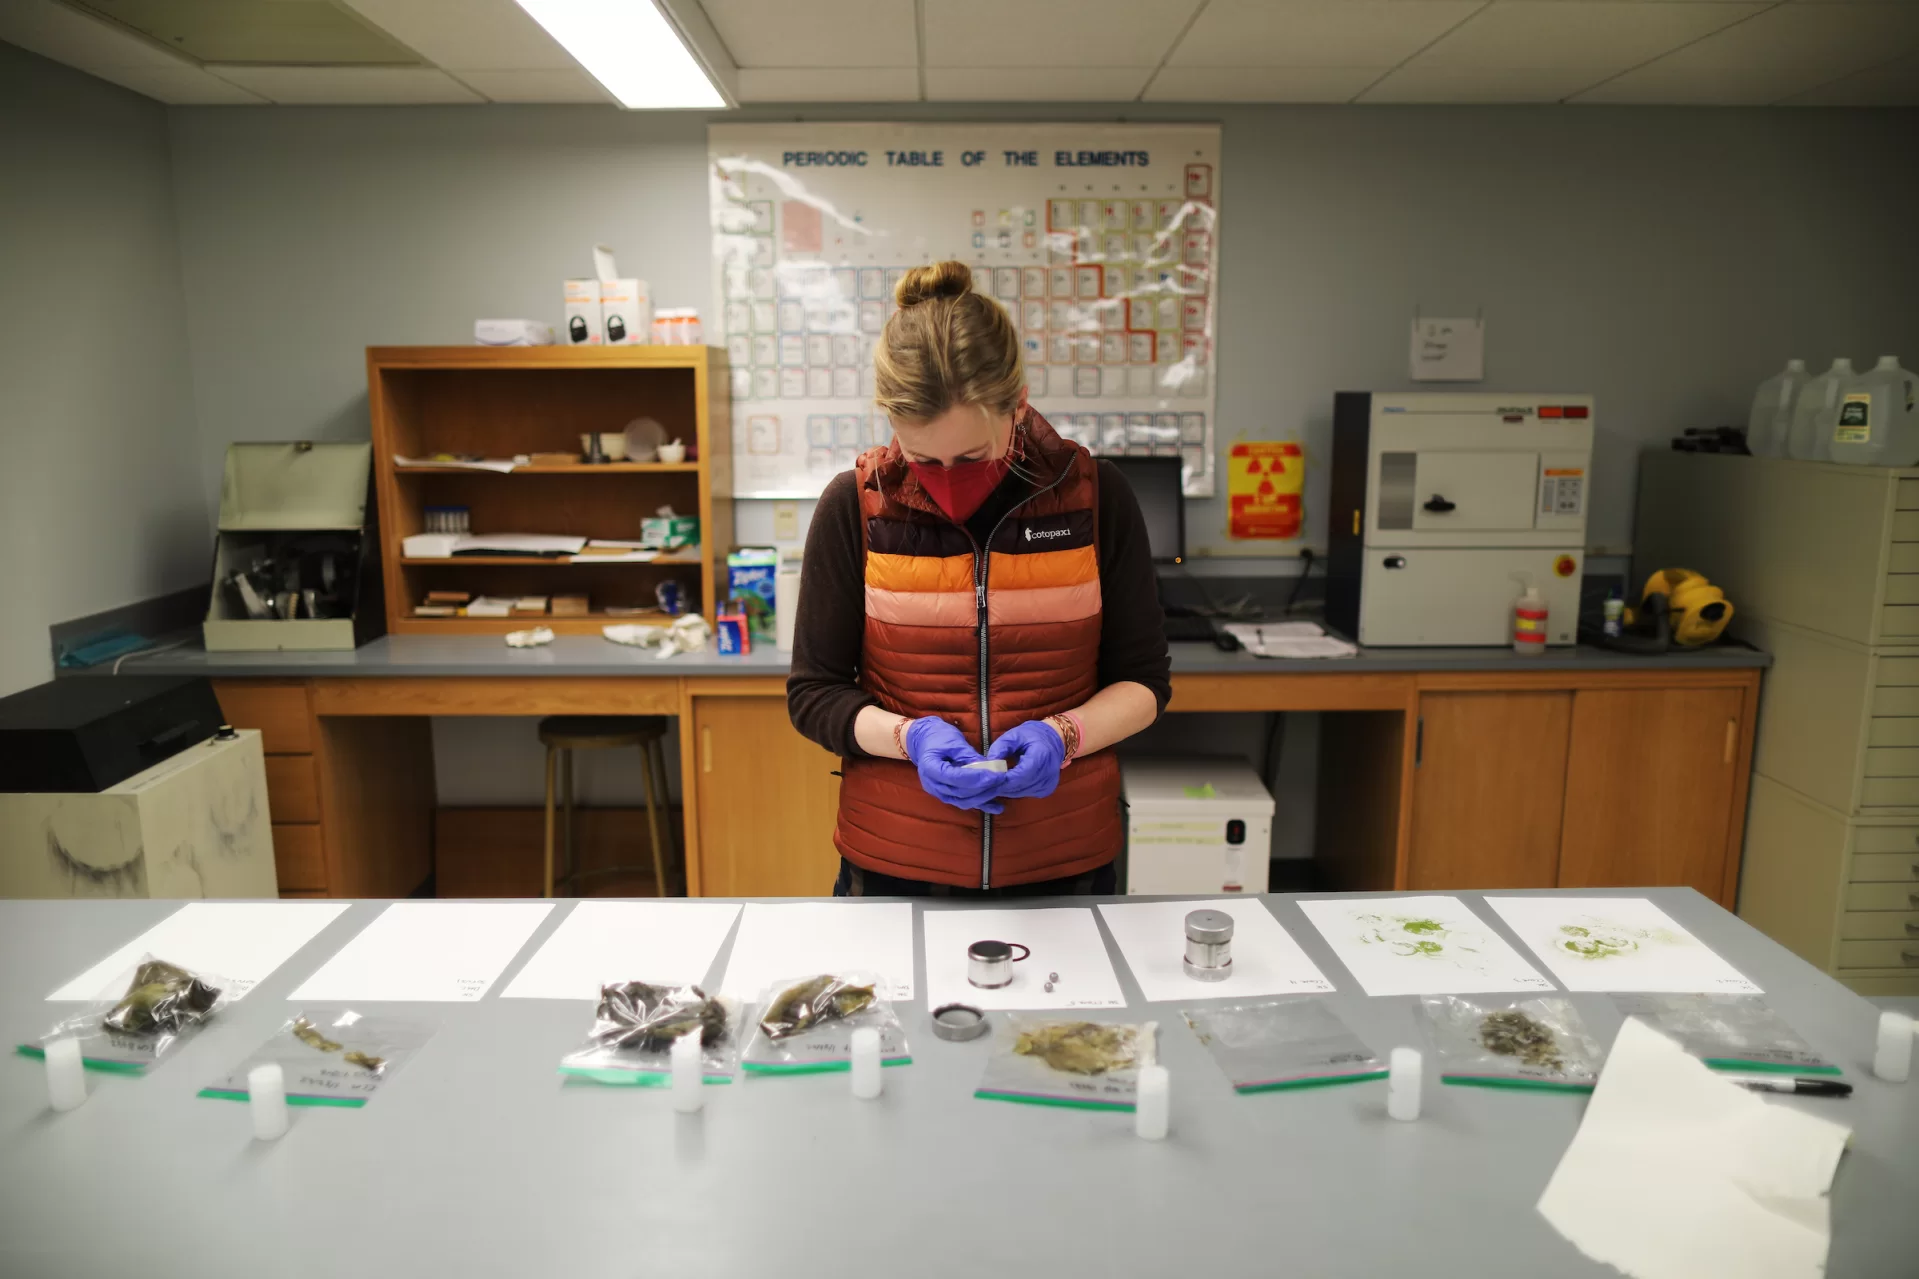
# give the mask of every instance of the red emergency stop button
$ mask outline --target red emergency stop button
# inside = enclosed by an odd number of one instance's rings
[[[1555,560],[1554,569],[1556,575],[1562,578],[1568,578],[1574,575],[1578,567],[1575,559],[1569,555],[1562,555]]]

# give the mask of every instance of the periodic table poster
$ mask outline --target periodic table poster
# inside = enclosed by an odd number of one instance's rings
[[[732,379],[735,497],[813,498],[865,448],[888,441],[891,427],[873,407],[873,346],[893,305],[894,284],[909,267],[952,257],[972,266],[976,287],[1006,306],[1020,332],[1031,400],[1059,431],[1099,454],[1179,456],[1188,497],[1213,496],[1220,131],[1213,125],[792,123],[709,127],[715,290]]]

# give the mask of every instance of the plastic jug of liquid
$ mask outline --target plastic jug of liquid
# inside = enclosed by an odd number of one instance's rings
[[[1763,381],[1757,389],[1750,410],[1746,435],[1748,449],[1754,456],[1787,457],[1789,436],[1798,397],[1808,380],[1805,361],[1791,358],[1783,371]]]
[[[1513,645],[1515,653],[1527,655],[1541,655],[1545,652],[1548,627],[1549,608],[1540,591],[1533,583],[1529,575],[1517,574],[1513,576],[1523,589],[1515,601],[1513,619]]]
[[[1836,356],[1828,370],[1810,379],[1799,393],[1788,442],[1788,455],[1797,460],[1831,461],[1831,434],[1838,409],[1840,385],[1855,375],[1850,359]]]
[[[1831,452],[1834,462],[1891,467],[1911,467],[1919,464],[1919,376],[1901,367],[1895,356],[1883,356],[1872,370],[1841,383],[1837,413],[1831,433]]]

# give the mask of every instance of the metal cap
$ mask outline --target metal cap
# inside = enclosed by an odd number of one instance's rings
[[[935,1036],[943,1040],[962,1042],[980,1037],[991,1029],[984,1011],[974,1006],[960,1003],[949,1003],[934,1009],[930,1016],[932,1028]]]
[[[1190,911],[1185,917],[1185,935],[1188,940],[1202,944],[1213,945],[1225,944],[1232,940],[1234,925],[1232,917],[1221,911],[1210,909]]]
[[[981,940],[968,945],[968,958],[987,961],[1012,960],[1012,946],[1004,941],[992,940]]]

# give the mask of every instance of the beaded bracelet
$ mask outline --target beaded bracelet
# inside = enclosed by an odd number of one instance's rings
[[[1068,711],[1049,716],[1047,722],[1053,724],[1061,736],[1065,747],[1065,756],[1061,768],[1068,767],[1079,752],[1083,738],[1083,726],[1075,713]]]
[[[910,754],[906,746],[904,735],[911,722],[903,717],[896,721],[893,731],[893,736],[896,748],[901,758],[910,760]]]

